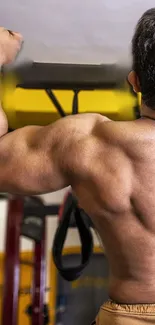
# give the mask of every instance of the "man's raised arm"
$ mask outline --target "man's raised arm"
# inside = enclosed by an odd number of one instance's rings
[[[72,177],[76,176],[82,165],[82,161],[87,155],[86,145],[87,139],[91,138],[94,131],[102,121],[107,120],[107,119],[98,114],[83,114],[79,115],[66,117],[46,127],[34,126],[25,127],[10,133],[0,139],[0,192],[7,192],[19,194],[40,194],[55,191],[72,184]]]

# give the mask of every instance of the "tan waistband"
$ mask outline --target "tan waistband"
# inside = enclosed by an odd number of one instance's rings
[[[154,315],[155,315],[155,304],[119,304],[114,302],[110,300],[109,299],[101,308],[101,309],[106,310],[112,312],[128,313],[128,311],[131,315],[131,313],[138,314],[148,313]]]

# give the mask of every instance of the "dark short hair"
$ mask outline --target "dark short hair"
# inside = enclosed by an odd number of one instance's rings
[[[155,110],[155,8],[152,8],[144,13],[138,22],[135,31],[132,41],[133,69],[136,73],[139,79],[141,90],[143,100],[146,105],[151,109]]]

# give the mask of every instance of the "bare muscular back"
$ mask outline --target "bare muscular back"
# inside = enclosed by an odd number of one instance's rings
[[[110,265],[110,284],[109,291],[110,297],[120,302],[130,303],[134,302],[155,303],[155,121],[147,119],[128,122],[114,122],[97,114],[83,114],[72,117],[67,117],[53,124],[46,127],[29,126],[8,134],[0,139],[0,191],[5,192],[28,195],[41,194],[55,191],[71,184],[77,196],[80,204],[92,219],[102,239]]]
[[[104,144],[102,149],[102,143],[94,145],[96,153],[93,160],[91,152],[90,155],[90,165],[89,172],[91,176],[76,184],[74,188],[82,206],[91,217],[99,233],[104,245],[110,266],[110,287],[109,291],[110,297],[119,302],[134,303],[148,303],[155,302],[155,121],[146,119],[130,122],[111,122],[107,123],[104,132]],[[111,123],[113,123],[113,132],[111,132]]]

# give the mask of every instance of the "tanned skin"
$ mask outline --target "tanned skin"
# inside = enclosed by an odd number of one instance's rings
[[[114,300],[121,303],[155,303],[155,297],[155,113],[142,103],[141,110],[141,116],[147,116],[136,121],[124,122],[114,122],[105,117],[98,114],[84,114],[66,117],[50,125],[44,127],[38,126],[28,126],[7,134],[7,120],[2,109],[0,119],[0,191],[23,195],[41,194],[56,191],[70,185],[75,193],[81,206],[92,219],[105,247],[110,267],[109,295]],[[0,28],[0,56],[2,65],[14,60],[22,42],[22,36],[17,33],[10,34],[7,30]],[[136,92],[140,91],[138,79],[135,73],[131,72],[128,79]]]

